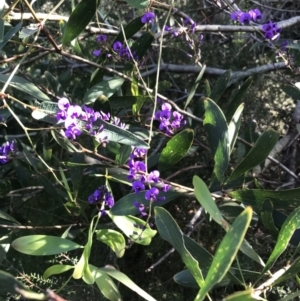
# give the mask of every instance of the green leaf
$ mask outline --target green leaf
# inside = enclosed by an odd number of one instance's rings
[[[242,85],[230,100],[229,103],[228,107],[225,114],[226,118],[227,121],[231,120],[233,115],[237,110],[239,106],[240,106],[243,101],[244,103],[244,97],[248,89],[251,85],[253,81],[252,77],[249,77]]]
[[[129,5],[135,8],[140,9],[147,8],[149,6],[150,2],[150,0],[125,0]]]
[[[4,211],[0,210],[0,220],[10,221],[13,224],[19,224],[20,226],[20,223],[14,218],[10,215]]]
[[[205,211],[209,213],[211,218],[217,223],[221,225],[223,227],[228,228],[228,225],[226,221],[223,217],[219,209],[212,198],[211,194],[203,180],[198,177],[199,176],[194,176],[193,179],[194,192],[196,197],[198,201],[203,207]]]
[[[265,199],[263,203],[262,209],[260,213],[260,216],[264,226],[267,231],[272,234],[272,237],[277,240],[278,234],[278,230],[275,225],[274,223],[273,216],[273,205],[270,199]]]
[[[232,181],[237,178],[251,169],[264,161],[277,142],[279,137],[279,133],[275,132],[275,131],[271,129],[264,132],[258,139],[253,147],[232,173],[226,183]]]
[[[151,228],[148,223],[140,219],[133,216],[116,216],[112,214],[109,212],[107,212],[110,217],[112,220],[121,231],[129,238],[133,241],[138,244],[145,245],[149,245],[151,242],[152,238],[156,235],[157,231],[152,229]],[[146,228],[143,230],[141,229]]]
[[[282,89],[286,94],[295,100],[296,100],[296,101],[300,99],[300,89],[294,86],[291,86],[285,85]]]
[[[292,212],[285,221],[279,233],[277,241],[272,253],[271,254],[262,272],[262,274],[263,274],[271,268],[274,264],[278,258],[284,251],[286,249],[291,238],[296,229],[300,228],[300,207]]]
[[[211,93],[210,98],[211,99],[215,102],[217,103],[226,89],[230,81],[232,74],[230,70],[226,72],[221,76],[219,78],[215,84]]]
[[[186,129],[172,137],[168,142],[166,146],[162,151],[159,159],[158,166],[160,171],[161,171],[173,166],[183,158],[186,154],[190,148],[193,142],[194,136],[194,131],[191,129]]]
[[[50,267],[44,272],[43,277],[44,279],[48,279],[50,276],[59,274],[63,273],[72,269],[74,269],[74,266],[68,265],[63,265],[59,264],[61,265],[54,265]]]
[[[300,274],[299,273],[300,267],[300,258],[297,258],[291,265],[292,266],[288,267],[288,270],[286,266],[285,269],[287,269],[281,276],[274,281],[273,286],[282,282],[284,282],[289,279],[290,279],[296,275]]]
[[[19,252],[24,254],[37,256],[52,255],[58,254],[70,251],[76,249],[83,247],[74,242],[69,240],[58,237],[53,236],[41,235],[28,235],[30,236],[25,236],[18,238],[12,242],[12,247]]]
[[[157,207],[154,209],[155,217],[155,222],[160,235],[163,239],[169,242],[179,253],[183,261],[190,271],[200,287],[202,287],[204,280],[198,262],[191,254],[187,249],[184,243],[184,239],[183,234],[175,220],[171,216],[168,211],[161,207]]]
[[[120,233],[114,230],[110,229],[103,229],[95,231],[97,239],[101,241],[107,245],[115,252],[117,257],[119,258],[123,257],[123,256],[125,252],[126,243],[123,235]]]
[[[299,197],[300,193],[300,187],[295,189],[277,191],[265,190],[256,190],[258,189],[250,190],[241,190],[229,192],[229,195],[233,198],[238,200],[246,205],[251,205],[255,211],[261,211],[263,204],[266,199],[270,199],[275,209],[284,209],[289,208],[293,209],[300,206],[300,201]]]
[[[126,195],[116,202],[110,211],[112,215],[135,215],[140,213],[138,209],[134,204],[133,200],[144,205],[149,207],[150,205],[150,201],[145,199],[145,191],[141,191],[137,193],[131,193]],[[178,192],[169,190],[168,192],[160,192],[159,197],[163,197],[166,199],[165,200],[154,203],[153,203],[151,207],[162,206],[171,201],[182,195]]]
[[[122,301],[121,296],[118,288],[109,275],[97,268],[92,265],[89,265],[90,267],[91,272],[99,289],[104,296],[111,301]]]
[[[125,36],[127,40],[129,39],[142,28],[145,24],[141,22],[141,17],[137,17],[128,23],[124,28],[124,30]],[[118,41],[122,43],[124,42],[124,35],[122,31],[123,30],[121,30],[116,37],[114,41],[114,42]]]
[[[122,145],[120,148],[119,152],[116,157],[115,162],[116,160],[116,164],[120,165],[120,166],[126,163],[127,162],[132,151],[132,147],[129,145]]]
[[[215,178],[222,183],[224,179],[224,174],[227,168],[228,168],[230,151],[229,146],[228,127],[223,113],[216,103],[208,98],[204,100],[205,112],[205,118],[203,122],[205,130],[207,134],[209,143],[214,157],[215,164],[213,174],[212,185]]]
[[[50,100],[48,96],[42,92],[33,84],[21,77],[17,76],[13,76],[11,82],[10,80],[9,86],[10,86],[30,95],[34,96],[33,97],[42,101],[48,101]],[[10,76],[10,74],[0,74],[0,82],[5,83],[6,83],[8,79]]]
[[[99,268],[98,270],[107,274],[113,278],[120,282],[142,297],[146,300],[151,301],[157,301],[138,286],[129,278],[126,275],[112,267],[106,267],[104,268]]]
[[[238,292],[237,292],[228,296],[223,300],[226,301],[250,301],[261,300],[265,300],[260,298],[259,299],[252,297],[253,293],[253,291],[251,288],[244,291]]]
[[[233,151],[234,147],[238,134],[239,128],[240,128],[242,113],[244,108],[244,104],[241,104],[237,109],[230,122],[228,126],[228,139],[230,147],[230,153]]]
[[[188,97],[185,104],[184,109],[186,109],[190,102],[193,98],[197,88],[198,88],[198,86],[202,78],[206,68],[206,65],[203,65],[199,74],[197,77],[196,81],[195,82],[190,90]]]
[[[121,78],[113,78],[96,84],[85,93],[83,101],[86,104],[91,104],[95,102],[98,97],[104,97],[108,98],[114,94],[122,85],[125,79]]]
[[[62,39],[62,43],[63,45],[67,45],[69,43],[74,39],[84,30],[91,20],[95,14],[97,8],[98,2],[97,0],[84,0],[79,3],[71,14],[67,23],[65,27],[64,33]]]
[[[225,236],[222,240],[217,250],[213,261],[211,265],[205,280],[204,284],[201,288],[195,300],[203,300],[206,295],[215,284],[221,281],[228,271],[231,265],[234,260],[239,249],[242,243],[252,217],[252,211],[251,207],[247,207],[236,219]]]
[[[18,281],[10,274],[6,272],[0,270],[0,294],[3,296],[9,293],[13,295],[17,293],[15,288],[22,289],[26,289],[24,285]]]
[[[0,50],[2,49],[21,28],[23,24],[22,23],[18,23],[16,26],[9,30],[9,32],[4,36],[3,41],[1,37],[0,41],[1,39],[0,46]],[[5,21],[1,19],[0,21],[1,23]]]

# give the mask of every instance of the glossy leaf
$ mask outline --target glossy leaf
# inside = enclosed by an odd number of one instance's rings
[[[59,274],[63,273],[72,269],[74,269],[74,266],[68,265],[64,265],[58,264],[60,265],[54,265],[50,267],[44,272],[43,277],[44,279],[48,279],[50,276]]]
[[[183,234],[175,220],[171,216],[168,211],[161,207],[157,207],[154,209],[155,217],[155,222],[161,238],[167,241],[177,250],[186,266],[190,271],[200,287],[203,285],[204,280],[201,271],[199,267],[199,263],[191,254],[187,249],[184,243],[184,239]]]
[[[187,99],[185,104],[184,108],[185,110],[193,98],[200,82],[202,78],[206,68],[206,65],[203,65],[200,72],[197,77],[196,81],[195,82],[191,88]]]
[[[141,22],[141,17],[139,16],[131,21],[124,27],[124,31],[126,39],[128,40],[144,26],[144,23]],[[114,41],[114,42],[118,41],[123,43],[124,41],[124,35],[122,30],[120,30]]]
[[[228,126],[228,139],[230,147],[230,153],[233,151],[234,147],[238,134],[241,122],[242,113],[244,108],[244,104],[241,104],[237,109],[232,118]]]
[[[123,235],[120,233],[114,230],[110,229],[103,229],[99,230],[96,230],[95,232],[97,239],[109,246],[116,254],[118,258],[124,257],[123,256],[125,252],[126,243]]]
[[[149,201],[145,199],[145,191],[141,191],[137,193],[131,193],[126,195],[116,202],[110,211],[112,215],[135,215],[140,213],[137,207],[135,206],[134,205],[133,201],[136,201],[144,205],[149,207]],[[165,197],[165,200],[153,203],[151,208],[158,206],[162,206],[171,201],[182,195],[178,192],[174,191],[169,191],[167,192],[160,192],[159,197]]]
[[[205,280],[204,284],[201,288],[196,298],[198,300],[203,300],[212,287],[217,283],[221,281],[228,271],[231,265],[234,260],[239,249],[243,241],[252,217],[252,211],[251,207],[247,207],[236,219],[225,236],[222,240],[217,250],[213,261],[211,265]]]
[[[71,14],[65,27],[64,32],[62,39],[62,41],[63,45],[67,45],[69,43],[74,39],[84,30],[91,20],[95,14],[97,7],[98,1],[94,0],[84,0],[79,3],[76,7]]]
[[[228,127],[223,113],[216,103],[209,99],[204,99],[205,113],[205,118],[203,122],[204,127],[208,137],[208,141],[210,145],[213,155],[215,163],[213,173],[213,177],[212,184],[215,178],[221,183],[223,182],[224,178],[224,174],[227,168],[228,168],[230,151],[229,146]]]
[[[264,161],[277,142],[279,137],[279,133],[275,132],[275,131],[271,129],[264,132],[258,139],[253,147],[246,156],[239,164],[232,173],[227,181],[227,183],[237,178],[248,171]]]
[[[163,149],[159,158],[158,166],[160,171],[161,171],[173,166],[183,158],[186,154],[190,148],[193,142],[194,136],[194,131],[191,129],[186,129],[172,137],[168,142],[165,148]]]
[[[226,72],[221,76],[220,76],[216,83],[215,83],[210,96],[210,99],[217,103],[226,89],[230,81],[232,74],[230,70]]]
[[[133,241],[138,244],[145,245],[149,245],[151,242],[152,238],[156,235],[157,231],[152,229],[151,228],[148,223],[140,219],[133,216],[116,216],[108,212],[108,214],[112,220],[121,231],[129,238]],[[146,228],[143,230],[144,226]]]
[[[199,176],[194,176],[193,179],[194,192],[196,197],[198,201],[205,210],[215,222],[219,224],[223,227],[228,228],[229,226],[226,221],[223,217],[219,209],[212,198],[211,194],[203,180],[198,177]]]
[[[72,241],[58,237],[53,236],[41,235],[28,235],[30,236],[25,236],[18,238],[12,242],[12,247],[19,252],[25,254],[37,256],[52,255],[59,254],[83,247]]]
[[[17,76],[13,76],[11,82],[10,80],[9,86],[10,86],[19,90],[34,97],[34,98],[38,99],[42,101],[48,101],[50,100],[48,96],[41,91],[32,83],[21,77]],[[6,83],[8,79],[10,76],[10,74],[0,74],[0,82],[5,83]]]
[[[147,8],[149,6],[150,2],[150,0],[125,0],[129,5],[135,8],[140,9]]]
[[[21,28],[23,24],[22,23],[18,23],[15,27],[11,28],[8,33],[4,36],[3,41],[1,37],[0,41],[1,39],[0,46],[0,51],[9,41]],[[2,20],[0,21],[1,23],[3,22],[4,24],[4,20]]]
[[[238,200],[246,205],[251,205],[257,211],[261,211],[263,204],[266,199],[270,199],[275,209],[295,208],[300,206],[300,201],[299,197],[300,193],[300,187],[295,189],[285,190],[278,191],[264,190],[253,189],[255,190],[240,190],[229,192],[229,195],[233,198]]]
[[[97,269],[107,274],[111,277],[115,279],[123,284],[135,292],[146,300],[149,301],[157,301],[138,286],[127,276],[123,273],[110,266],[109,267],[101,268]]]
[[[118,288],[109,275],[98,268],[92,265],[89,265],[90,267],[91,272],[99,289],[104,296],[111,301],[121,301],[122,299]]]
[[[132,151],[132,147],[129,145],[122,145],[120,148],[119,152],[116,157],[115,162],[116,160],[116,164],[121,165],[125,164],[127,162]]]
[[[83,100],[84,104],[91,104],[95,102],[98,97],[104,97],[108,98],[114,94],[122,85],[125,79],[121,78],[114,78],[112,79],[106,80],[99,83],[90,88],[85,94]]]
[[[262,274],[269,270],[274,264],[280,255],[284,252],[287,247],[290,240],[295,230],[300,228],[300,207],[292,212],[285,221],[279,233],[277,241],[272,253],[271,254],[262,272]]]
[[[237,110],[244,101],[244,97],[246,93],[251,85],[253,81],[252,77],[249,77],[242,85],[237,91],[232,98],[229,103],[228,108],[225,114],[227,122],[228,121],[232,119],[232,117]]]

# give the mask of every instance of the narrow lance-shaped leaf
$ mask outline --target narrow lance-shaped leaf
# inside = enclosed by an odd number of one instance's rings
[[[175,220],[171,216],[168,211],[161,207],[156,207],[154,210],[155,215],[155,219],[156,225],[160,234],[163,239],[168,241],[179,253],[183,261],[190,271],[200,287],[203,285],[204,280],[201,271],[199,267],[199,263],[190,253],[185,246],[183,234]]]
[[[234,260],[239,249],[243,241],[252,217],[252,211],[251,207],[247,207],[236,219],[225,236],[222,240],[217,250],[213,261],[211,265],[207,275],[203,286],[200,290],[195,300],[203,300],[212,287],[217,283],[221,281],[228,271],[231,265]]]
[[[158,167],[159,165],[159,170],[163,170],[168,168],[172,166],[181,160],[186,154],[190,148],[193,142],[194,136],[194,131],[191,129],[187,129],[172,137],[168,142],[166,146],[162,151],[159,160]]]
[[[72,13],[66,25],[63,36],[62,41],[63,45],[67,45],[69,43],[79,35],[85,28],[89,23],[95,14],[98,2],[97,0],[85,0],[80,2]]]
[[[212,90],[210,97],[214,102],[218,102],[218,101],[226,89],[231,78],[232,74],[230,70],[226,72],[221,76],[219,78],[215,84]]]
[[[229,148],[228,127],[224,115],[221,110],[217,105],[217,104],[210,99],[204,99],[205,111],[205,118],[203,122],[205,130],[208,136],[208,140],[214,157],[215,164],[213,172],[213,176],[212,183],[213,183],[215,176],[218,181],[222,183],[224,179],[224,173],[228,167],[229,161]]]
[[[44,272],[43,277],[44,279],[48,279],[50,276],[60,274],[72,269],[74,269],[74,266],[68,265],[64,265],[58,264],[60,265],[54,265],[50,267]]]
[[[280,255],[283,253],[287,246],[292,236],[296,229],[300,228],[300,207],[299,207],[291,213],[282,226],[278,236],[277,242],[267,262],[265,267],[262,272],[262,275],[272,267]]]
[[[275,131],[271,129],[264,132],[258,139],[253,147],[232,173],[226,183],[228,183],[256,166],[265,160],[266,158],[277,142],[279,137],[279,133],[275,132]]]
[[[244,108],[244,104],[241,104],[237,109],[230,122],[228,126],[228,137],[230,148],[230,153],[232,152],[238,135],[239,128],[240,128],[242,113]]]
[[[135,8],[140,9],[147,8],[150,2],[150,0],[125,0],[128,4]]]

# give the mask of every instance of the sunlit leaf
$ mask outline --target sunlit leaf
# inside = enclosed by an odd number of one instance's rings
[[[241,104],[237,109],[232,118],[228,126],[228,139],[230,147],[230,153],[232,152],[238,135],[239,128],[240,128],[242,113],[244,108],[244,104]]]
[[[121,78],[113,78],[96,84],[87,91],[84,96],[83,101],[86,104],[91,104],[95,102],[98,97],[104,97],[108,98],[114,94],[122,85],[125,79]]]
[[[74,266],[69,265],[65,265],[59,264],[61,265],[54,265],[50,267],[44,272],[43,277],[44,279],[48,279],[50,276],[59,274],[63,273],[72,269],[74,269]]]
[[[17,76],[13,76],[11,82],[10,80],[9,86],[10,86],[19,90],[34,97],[34,98],[38,99],[42,101],[48,101],[50,100],[48,96],[41,91],[32,83],[21,77]],[[10,74],[0,74],[0,82],[5,83],[7,82],[9,77],[10,77]]]
[[[126,286],[148,301],[156,301],[156,300],[138,286],[127,276],[123,273],[117,270],[112,267],[106,267],[104,268],[99,268],[100,271],[105,273],[107,274],[118,281]]]
[[[151,242],[152,238],[156,235],[157,231],[150,228],[149,223],[147,223],[140,219],[133,216],[116,216],[108,212],[108,214],[112,220],[121,231],[129,238],[133,241],[138,244],[145,245],[149,245]]]
[[[252,217],[252,211],[251,207],[247,207],[236,219],[225,236],[222,240],[218,248],[205,280],[204,284],[201,288],[196,298],[198,300],[203,300],[206,295],[211,289],[217,283],[221,281],[228,271],[242,243]]]
[[[162,151],[159,160],[158,166],[160,171],[161,171],[168,168],[172,166],[181,160],[186,154],[190,148],[193,142],[194,136],[194,131],[191,129],[186,129],[172,137],[168,142],[166,146]]]
[[[265,299],[251,297],[253,296],[253,290],[251,288],[244,291],[242,291],[236,292],[230,295],[225,298],[224,297],[224,301],[252,301],[259,300],[263,300]]]
[[[183,234],[175,220],[172,217],[168,211],[161,207],[157,207],[154,209],[155,215],[155,221],[160,235],[163,239],[167,241],[177,250],[181,257],[183,261],[192,274],[196,281],[200,288],[203,284],[204,280],[201,271],[199,267],[199,263],[190,253],[185,246]]]
[[[114,230],[110,229],[100,229],[102,230],[97,230],[95,231],[97,239],[109,246],[116,254],[118,258],[124,257],[123,256],[125,252],[126,243],[123,235],[120,233]]]
[[[25,254],[37,256],[52,255],[58,254],[83,247],[72,241],[58,237],[53,236],[41,235],[28,235],[30,236],[25,236],[18,238],[12,242],[12,247],[19,252]]]

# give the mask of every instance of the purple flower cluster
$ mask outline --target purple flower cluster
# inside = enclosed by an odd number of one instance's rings
[[[0,162],[1,164],[5,164],[5,163],[9,162],[10,158],[10,153],[14,152],[15,150],[15,148],[14,141],[11,142],[7,141],[7,142],[3,144],[0,148]]]
[[[242,24],[249,24],[252,19],[255,23],[256,22],[262,19],[262,15],[259,9],[255,9],[253,10],[248,11],[250,12],[235,11],[231,13],[231,20],[235,21],[239,21]]]
[[[189,27],[192,33],[196,32],[195,31],[196,26],[197,26],[196,22],[195,22],[189,18],[186,18],[184,21],[184,25]]]
[[[113,45],[113,49],[119,56],[128,60],[130,60],[132,58],[131,56],[132,53],[133,58],[136,60],[138,60],[138,56],[137,56],[135,51],[134,51],[130,53],[129,49],[126,44],[122,44],[120,41],[116,41]]]
[[[106,205],[109,209],[113,207],[114,203],[114,199],[111,193],[105,185],[103,185],[99,187],[88,197],[88,200],[89,204],[94,205],[94,204],[102,206],[100,207],[101,214],[103,215],[105,214],[105,210],[104,209]]]
[[[97,42],[102,43],[102,42],[106,42],[107,40],[107,36],[103,34],[99,35],[97,38]],[[96,57],[100,56],[102,52],[101,49],[97,49],[99,50],[95,50],[92,52],[95,57]]]
[[[281,30],[281,28],[278,28],[277,23],[273,23],[271,20],[270,22],[265,24],[262,26],[262,30],[264,33],[264,35],[265,39],[272,40],[277,40],[279,38]]]
[[[160,191],[157,187],[150,187],[152,183],[162,183],[162,191],[166,192],[170,189],[170,185],[167,185],[159,181],[159,176],[160,174],[158,170],[155,170],[147,174],[146,166],[144,162],[142,161],[145,157],[147,150],[139,148],[135,148],[130,157],[128,164],[130,168],[128,175],[128,179],[132,182],[132,186],[135,193],[139,193],[141,191],[145,190],[147,185],[150,188],[145,191],[145,199],[152,202],[161,201],[165,200],[165,197],[160,197],[159,195]],[[134,205],[140,212],[142,216],[147,215],[144,210],[146,209],[144,204],[134,201]]]
[[[145,24],[152,24],[152,22],[153,22],[155,18],[155,14],[152,12],[146,12],[141,18],[141,22]]]
[[[58,106],[59,110],[56,115],[57,121],[64,120],[64,124],[65,128],[64,134],[67,138],[76,139],[77,136],[81,135],[82,131],[82,127],[78,125],[82,120],[85,125],[85,129],[93,135],[96,136],[103,131],[103,126],[96,131],[93,128],[93,123],[98,119],[106,121],[110,120],[110,114],[106,114],[102,112],[96,112],[91,108],[84,105],[82,109],[79,105],[71,105],[67,98],[61,98],[58,102]]]
[[[182,128],[186,123],[186,122],[183,117],[183,115],[176,111],[172,111],[172,106],[168,103],[163,103],[161,106],[161,110],[158,110],[155,114],[155,120],[156,120],[160,121],[159,129],[162,131],[166,132],[166,134],[171,135]]]

